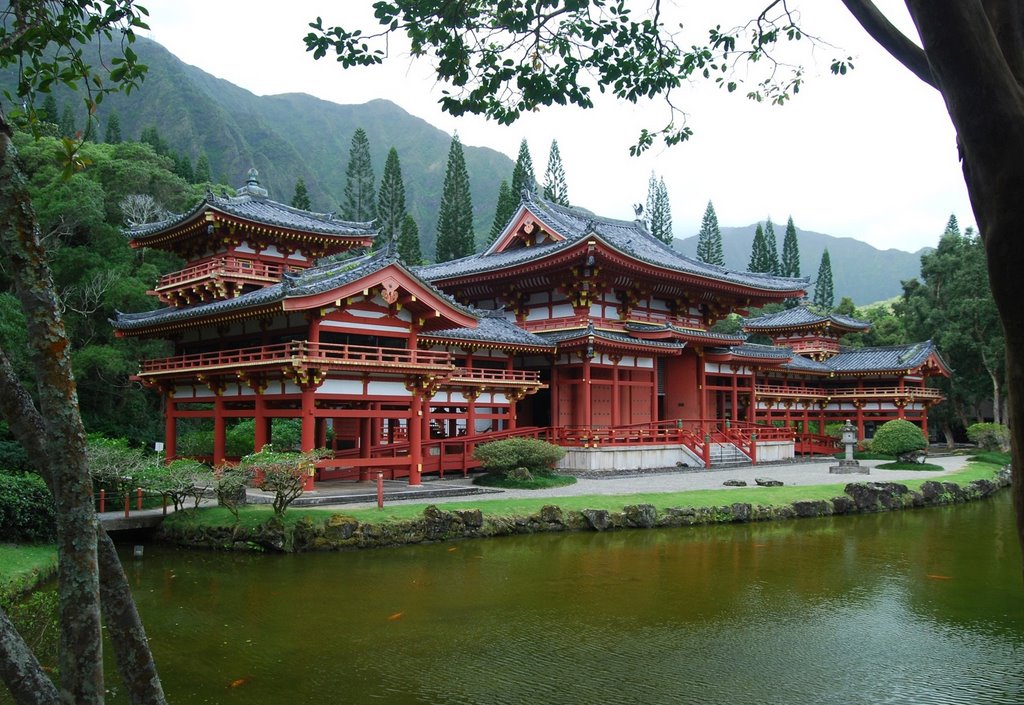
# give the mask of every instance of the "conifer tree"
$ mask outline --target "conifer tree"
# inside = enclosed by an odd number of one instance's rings
[[[211,174],[209,160],[205,152],[200,152],[195,168],[195,183],[199,183],[199,184],[211,182]]]
[[[761,223],[758,223],[755,230],[755,234],[753,239],[751,255],[748,266],[748,271],[757,273],[761,273],[769,271],[770,264],[768,260],[767,247],[764,231]]]
[[[46,95],[41,110],[37,111],[37,116],[39,120],[52,123],[57,125],[59,118],[59,113],[56,99],[52,93]]]
[[[349,160],[346,171],[346,185],[344,191],[344,201],[341,209],[342,217],[346,220],[358,222],[372,221],[376,217],[374,177],[371,161],[368,137],[362,128],[356,128],[351,141]]]
[[[513,172],[511,186],[512,193],[518,202],[524,189],[528,189],[531,193],[536,191],[536,179],[531,157],[526,139],[524,138],[521,143],[516,163]]]
[[[499,189],[496,207],[495,216],[489,236],[488,243],[493,243],[494,241],[502,231],[516,212],[520,199],[518,195],[514,195],[507,180],[502,180]]]
[[[302,210],[310,210],[311,206],[307,188],[304,181],[304,178],[300,176],[296,182],[293,196],[291,200],[290,205],[294,208]]]
[[[391,147],[386,160],[378,196],[377,209],[378,221],[378,234],[374,244],[375,248],[385,247],[392,239],[396,239],[400,236],[406,214],[405,192],[398,153],[395,148]]]
[[[834,302],[834,298],[833,279],[829,253],[827,249],[825,249],[822,256],[817,276],[813,301],[814,305],[820,309],[827,311],[831,310]]]
[[[951,214],[944,231],[943,235],[953,235],[960,236],[961,232],[959,226],[958,221],[955,214]]]
[[[59,129],[61,137],[74,138],[77,134],[74,110],[70,103],[65,101],[59,123]]]
[[[453,138],[450,148],[438,218],[436,246],[436,262],[442,262],[467,256],[474,252],[473,217],[469,177],[466,168],[462,145],[457,134]]]
[[[796,229],[791,215],[788,220],[784,238],[781,266],[781,275],[788,277],[800,277],[800,261],[799,250]]]
[[[179,155],[175,160],[175,173],[188,183],[194,183],[194,172],[192,166],[191,161],[187,155]]]
[[[171,156],[168,145],[163,140],[155,126],[148,126],[142,130],[139,141],[150,145],[156,154],[163,156]]]
[[[108,144],[119,144],[122,140],[119,118],[117,113],[112,111],[108,117],[104,140]]]
[[[652,171],[649,181],[646,205],[646,215],[644,219],[651,234],[663,242],[671,244],[673,238],[670,205],[668,199],[667,190],[662,177],[660,181]]]
[[[770,216],[766,222],[764,232],[764,237],[766,249],[766,269],[762,270],[769,273],[777,275],[781,273],[781,266],[778,253],[777,240],[774,231],[774,226]]]
[[[422,263],[422,257],[418,226],[411,215],[406,214],[403,222],[398,244],[398,253],[401,261],[409,265],[417,265]]]
[[[724,258],[721,234],[716,213],[711,201],[709,199],[702,222],[701,228],[699,232],[696,256],[700,260],[707,263],[724,266]]]
[[[544,192],[543,194],[545,199],[563,206],[569,206],[566,179],[557,140],[552,139],[545,176]]]

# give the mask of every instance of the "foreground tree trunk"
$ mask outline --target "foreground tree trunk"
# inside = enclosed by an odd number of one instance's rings
[[[956,130],[967,188],[976,220],[985,246],[991,285],[1003,325],[1006,342],[1007,417],[1012,423],[1013,495],[1019,536],[1024,547],[1024,425],[1016,422],[1024,417],[1024,309],[1019,305],[1020,274],[1024,265],[1024,245],[1019,226],[1024,220],[1024,108],[1024,19],[1020,3],[1006,0],[907,0],[907,5],[918,30],[936,87],[940,90]]]
[[[143,630],[112,542],[97,521],[92,500],[92,482],[87,463],[85,439],[70,362],[70,346],[62,322],[26,182],[20,168],[6,117],[0,112],[0,247],[6,256],[27,323],[39,401],[38,409],[15,375],[5,354],[0,349],[0,410],[29,455],[36,462],[55,499],[58,519],[58,561],[60,629],[60,693],[42,684],[50,681],[4,614],[0,613],[0,673],[19,704],[59,702],[78,705],[104,702],[100,596],[118,662],[132,704],[166,703]]]

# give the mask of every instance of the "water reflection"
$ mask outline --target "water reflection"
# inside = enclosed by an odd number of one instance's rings
[[[535,536],[338,554],[263,556],[203,553],[181,554],[150,546],[141,562],[125,558],[171,702],[348,703],[730,703],[1024,703],[1022,585],[1008,492],[996,499],[954,508],[728,527]]]

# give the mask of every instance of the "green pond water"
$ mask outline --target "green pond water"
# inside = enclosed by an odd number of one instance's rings
[[[866,703],[1024,703],[1024,591],[1008,491],[996,498],[956,507],[754,525],[505,538],[348,553],[264,556],[175,551],[150,544],[139,561],[126,546],[123,556],[171,703],[376,703],[413,704],[640,703],[779,704]],[[125,702],[116,689],[109,702]]]

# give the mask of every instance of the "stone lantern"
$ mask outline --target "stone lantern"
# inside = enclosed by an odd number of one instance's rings
[[[830,466],[829,472],[832,474],[850,474],[854,473],[869,474],[869,468],[866,466],[861,466],[858,461],[854,459],[854,449],[857,443],[857,428],[848,419],[842,428],[841,441],[845,447],[845,457],[839,461],[838,465]]]

